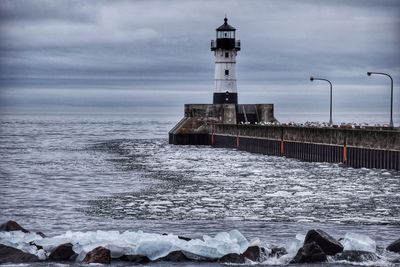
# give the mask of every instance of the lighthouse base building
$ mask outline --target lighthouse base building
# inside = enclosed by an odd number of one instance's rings
[[[185,104],[184,109],[184,118],[171,129],[169,133],[169,143],[177,145],[213,145],[213,133],[216,125],[228,125],[247,124],[251,125],[260,124],[267,124],[275,122],[273,108],[274,108],[273,104]]]
[[[236,29],[227,23],[227,18],[224,18],[224,24],[216,29],[216,39],[211,41],[211,50],[214,54],[215,60],[214,88],[213,97],[213,104],[186,104],[184,108],[184,117],[169,133],[169,143],[180,145],[210,145],[213,143],[212,136],[214,125],[219,124],[233,125],[240,124],[265,124],[275,122],[273,104],[238,104],[238,99],[236,75],[236,57],[241,48],[240,44],[240,40],[236,40]]]

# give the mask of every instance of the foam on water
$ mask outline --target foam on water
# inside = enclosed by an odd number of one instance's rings
[[[203,219],[210,220],[230,218],[277,221],[299,221],[386,224],[400,224],[400,201],[400,173],[378,170],[343,168],[336,164],[303,162],[297,160],[260,155],[229,149],[218,149],[206,147],[180,146],[172,146],[162,142],[140,142],[124,140],[115,142],[109,142],[95,146],[95,150],[111,152],[110,158],[125,156],[115,164],[117,168],[134,170],[151,179],[158,179],[161,183],[156,187],[146,191],[122,194],[108,198],[102,198],[91,202],[91,206],[85,211],[89,214],[111,216],[115,218],[128,217],[139,219],[168,219],[175,220],[190,219],[194,220]]]

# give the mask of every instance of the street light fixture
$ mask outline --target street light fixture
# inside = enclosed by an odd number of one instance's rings
[[[328,82],[330,85],[330,118],[329,123],[332,127],[333,122],[332,119],[332,84],[329,80],[321,78],[317,78],[312,76],[310,78],[311,83],[312,82],[315,80],[320,80]]]
[[[393,79],[389,74],[381,72],[367,72],[367,75],[370,76],[373,74],[382,75],[384,75],[390,78],[391,80],[391,99],[390,116],[390,122],[389,126],[392,128],[394,127],[393,120]]]

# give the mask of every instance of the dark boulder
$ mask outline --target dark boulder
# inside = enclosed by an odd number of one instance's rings
[[[178,236],[179,239],[187,241],[193,240],[190,238],[182,236]]]
[[[268,256],[270,257],[274,257],[278,258],[284,255],[288,254],[286,249],[283,247],[273,247],[272,246],[271,251]]]
[[[43,232],[40,231],[38,232],[35,233],[43,238],[46,238],[47,237]]]
[[[60,245],[50,254],[49,259],[49,260],[54,261],[67,261],[71,259],[75,254],[75,253],[72,248],[73,248],[73,245],[69,243]]]
[[[133,264],[146,264],[150,262],[150,260],[147,256],[141,255],[124,255],[118,259],[121,259],[119,260],[131,262]]]
[[[174,251],[172,252],[171,252],[166,256],[160,259],[160,260],[165,261],[180,262],[184,261],[188,261],[189,259],[182,253],[184,252],[178,251]]]
[[[260,261],[262,253],[261,248],[257,246],[250,246],[252,247],[248,247],[247,250],[241,255],[248,259],[254,262]]]
[[[111,254],[110,250],[100,246],[87,253],[86,257],[84,258],[83,263],[89,264],[90,263],[94,263],[109,264],[111,260]]]
[[[351,250],[347,250],[335,256],[335,260],[339,260],[337,261],[343,260],[353,262],[375,261],[376,261],[379,259],[377,255],[375,253],[364,251]]]
[[[0,231],[21,231],[25,233],[29,233],[29,231],[20,226],[17,222],[11,220],[1,225],[0,226]]]
[[[230,253],[226,255],[225,255],[219,259],[219,262],[222,263],[230,263],[241,264],[245,263],[245,259],[243,255],[238,254],[234,253]]]
[[[218,260],[214,258],[210,258],[202,256],[186,251],[182,251],[182,252],[189,260],[202,261],[213,262]]]
[[[305,238],[304,243],[304,244],[308,244],[314,242],[323,250],[326,255],[335,255],[343,251],[343,246],[341,243],[325,232],[321,230],[317,229],[318,230],[309,230]]]
[[[35,262],[39,261],[38,257],[32,254],[26,253],[18,249],[0,244],[0,264],[7,263],[18,263]]]
[[[391,243],[386,249],[386,250],[397,253],[400,253],[400,239],[397,239],[397,240]]]
[[[296,255],[292,261],[289,263],[308,263],[323,262],[327,260],[327,256],[326,255],[319,245],[315,242],[311,242],[311,243],[304,244],[298,251]]]

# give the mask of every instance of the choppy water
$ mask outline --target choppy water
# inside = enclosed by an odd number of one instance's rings
[[[50,235],[63,233],[68,230],[80,231],[93,230],[143,230],[149,232],[169,232],[194,237],[238,228],[247,238],[259,237],[265,243],[281,245],[297,233],[303,233],[312,228],[321,228],[339,238],[349,231],[366,234],[375,240],[381,248],[400,237],[400,173],[382,170],[344,168],[335,164],[302,162],[297,160],[253,154],[234,150],[203,147],[168,145],[167,132],[180,117],[154,115],[78,115],[2,115],[0,127],[0,222],[12,219],[17,221],[27,228],[42,231]]]

